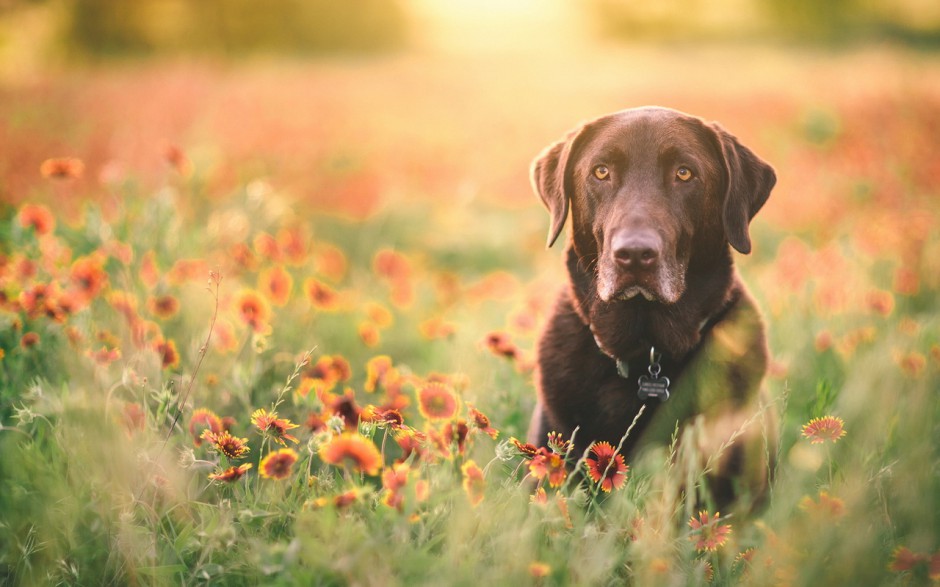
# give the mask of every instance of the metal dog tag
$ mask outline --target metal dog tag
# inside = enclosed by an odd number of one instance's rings
[[[669,399],[669,387],[670,381],[668,377],[653,377],[644,375],[638,378],[639,385],[638,396],[641,400],[646,401],[656,398],[663,402]]]

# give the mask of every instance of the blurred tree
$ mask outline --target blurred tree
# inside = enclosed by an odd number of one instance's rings
[[[396,0],[358,0],[346,2],[331,0],[139,0],[67,0],[65,38],[67,46],[93,56],[218,53],[234,56],[256,52],[303,54],[335,52],[367,52],[388,50],[402,45],[406,31],[406,14]]]
[[[720,4],[703,0],[661,0],[655,3],[626,0],[587,0],[585,6],[601,34],[625,40],[683,40],[761,38],[775,38],[807,43],[837,43],[886,39],[923,47],[940,47],[940,3],[936,0],[896,0],[888,4],[877,0],[726,0]]]

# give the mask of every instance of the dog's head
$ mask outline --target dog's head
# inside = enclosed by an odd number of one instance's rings
[[[585,124],[545,150],[532,164],[532,183],[552,216],[548,247],[556,241],[570,212],[572,219],[571,244],[580,259],[588,263],[596,262],[596,289],[601,301],[624,300],[639,296],[666,304],[676,303],[685,291],[687,269],[696,256],[720,254],[729,244],[741,253],[750,253],[749,222],[766,201],[776,180],[773,169],[719,126],[673,110],[661,108],[639,108],[614,113]]]

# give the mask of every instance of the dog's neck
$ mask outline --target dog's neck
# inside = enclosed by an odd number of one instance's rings
[[[567,267],[571,277],[572,297],[578,315],[594,336],[599,348],[613,358],[625,361],[649,355],[651,346],[673,360],[680,361],[700,343],[703,334],[720,315],[731,306],[740,295],[740,287],[733,266],[730,250],[725,248],[722,254],[691,260],[686,275],[686,289],[675,304],[665,304],[638,296],[626,301],[616,300],[605,302],[598,296],[595,274],[570,245],[567,250]]]

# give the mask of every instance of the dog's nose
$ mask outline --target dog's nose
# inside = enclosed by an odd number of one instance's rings
[[[635,271],[651,270],[656,266],[659,260],[662,243],[660,237],[653,231],[621,231],[612,236],[611,247],[615,261],[624,269]]]

